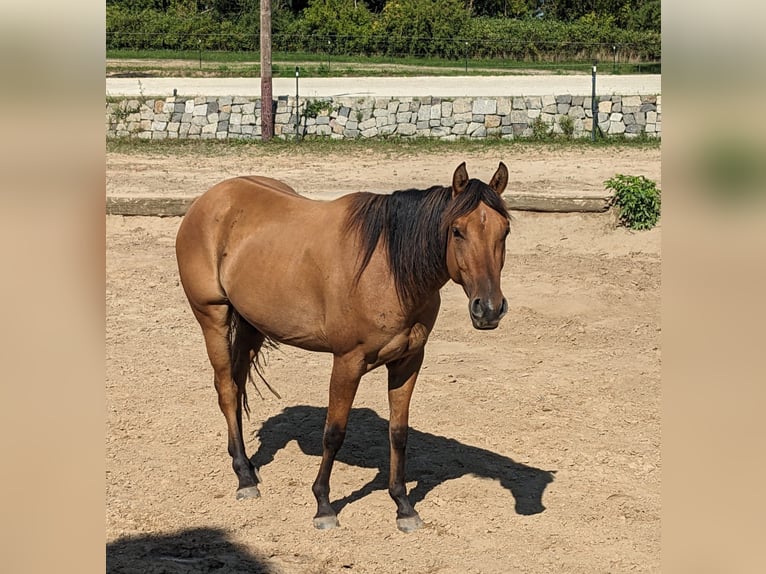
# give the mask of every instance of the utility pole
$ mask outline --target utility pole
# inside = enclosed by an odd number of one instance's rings
[[[260,0],[260,57],[261,79],[261,137],[262,141],[270,141],[273,136],[273,122],[272,103],[273,99],[272,80],[271,21],[271,0]]]
[[[596,136],[596,132],[598,125],[598,106],[596,96],[596,85],[597,65],[597,61],[593,59],[592,72],[592,96],[591,100],[592,122],[592,127],[591,140],[595,142]]]

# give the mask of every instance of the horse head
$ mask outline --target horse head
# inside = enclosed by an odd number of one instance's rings
[[[476,329],[495,329],[508,309],[508,304],[501,290],[500,277],[505,258],[505,241],[509,231],[509,216],[501,196],[508,182],[508,170],[501,161],[489,184],[475,179],[469,179],[464,161],[457,168],[453,175],[451,204],[445,213],[443,222],[448,239],[446,260],[449,277],[462,287],[469,300],[469,311],[473,325]]]

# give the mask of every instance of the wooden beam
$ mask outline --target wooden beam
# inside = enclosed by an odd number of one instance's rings
[[[546,194],[542,193],[531,194],[515,193],[502,195],[508,210],[564,213],[571,212],[606,212],[611,202],[611,195]],[[137,216],[183,216],[196,198],[192,197],[154,196],[106,196],[106,213],[110,215]],[[338,194],[318,194],[313,197],[319,199],[334,199]]]
[[[151,197],[107,196],[106,201],[106,213],[110,215],[143,216],[158,216],[162,217],[171,216],[183,216],[196,198],[192,197]]]
[[[611,204],[611,195],[605,195],[541,194],[543,193],[531,194],[516,193],[508,194],[503,195],[506,206],[509,210],[546,212],[606,212]]]

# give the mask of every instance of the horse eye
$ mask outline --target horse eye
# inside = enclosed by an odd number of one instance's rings
[[[507,238],[510,232],[510,228],[506,228],[505,232],[504,233],[504,239]]]
[[[463,236],[459,229],[456,227],[452,227],[452,233],[454,237],[459,238],[463,238]]]

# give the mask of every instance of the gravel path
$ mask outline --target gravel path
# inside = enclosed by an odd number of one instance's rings
[[[442,97],[481,96],[536,95],[558,94],[591,95],[591,75],[532,75],[527,76],[463,77],[422,77],[382,78],[378,77],[346,78],[301,78],[299,89],[300,95],[307,97],[371,96],[376,97],[431,96]],[[171,96],[174,88],[181,96],[260,96],[260,82],[258,78],[106,78],[106,96]],[[614,94],[624,95],[661,93],[661,75],[603,75],[597,77],[597,95]],[[273,96],[294,95],[296,86],[294,78],[273,78]]]

